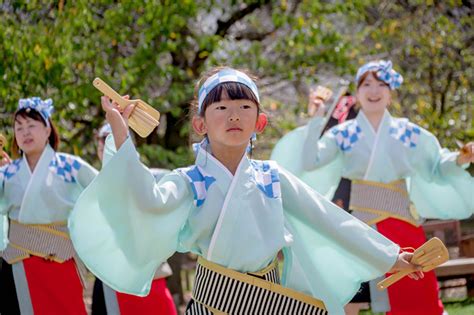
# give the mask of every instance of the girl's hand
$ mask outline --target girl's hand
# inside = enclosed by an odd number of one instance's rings
[[[413,257],[413,253],[405,252],[403,252],[399,254],[399,255],[396,262],[392,268],[389,272],[392,273],[399,271],[409,271],[413,272],[408,275],[411,278],[416,280],[424,278],[424,275],[422,271],[422,267],[411,263],[411,261]]]
[[[125,109],[122,109],[117,103],[113,101],[107,96],[101,96],[101,104],[103,109],[106,113],[106,118],[111,125],[113,120],[114,122],[118,121],[122,121],[128,129],[128,119],[133,111],[134,105],[132,104],[128,105]],[[128,100],[130,95],[126,95],[122,97]]]
[[[318,117],[323,117],[325,112],[326,107],[324,104],[324,100],[318,96],[317,95],[316,90],[311,90],[309,95],[308,106],[308,114],[311,118],[312,117],[316,115]]]
[[[462,165],[468,163],[474,163],[474,142],[470,142],[466,144],[465,144],[463,148],[460,151],[460,153],[456,161],[458,165]]]
[[[3,150],[0,162],[0,167],[2,167],[11,163],[12,162],[8,154],[4,151]]]
[[[106,118],[109,123],[111,127],[115,142],[116,149],[118,150],[128,137],[128,120],[135,106],[134,104],[128,105],[124,110],[116,103],[106,96],[101,96],[101,104],[103,109],[106,113]],[[125,99],[129,99],[128,94],[123,97]]]

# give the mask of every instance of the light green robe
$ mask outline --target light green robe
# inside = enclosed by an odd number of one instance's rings
[[[33,172],[30,169],[25,157],[16,160],[0,169],[0,216],[2,224],[0,224],[0,250],[6,249],[8,241],[8,219],[12,219],[25,224],[44,224],[66,222],[73,208],[75,201],[83,190],[92,180],[98,172],[90,165],[78,157],[67,154],[56,152],[47,144]]]
[[[108,138],[106,148],[107,162],[95,180],[86,188],[77,201],[72,215],[69,220],[69,228],[75,249],[88,268],[108,285],[117,291],[144,296],[148,293],[155,269],[176,251],[192,252],[220,265],[242,272],[255,272],[266,267],[282,249],[285,259],[282,284],[322,300],[331,314],[343,314],[343,307],[359,289],[360,283],[384,274],[395,263],[399,250],[398,246],[330,202],[274,162],[251,161],[244,155],[234,176],[206,150],[210,149],[204,145],[199,148],[195,166],[172,171],[156,183],[151,173],[139,160],[137,152],[129,138],[115,154],[113,140]]]
[[[290,132],[278,142],[272,153],[272,158],[325,196],[331,198],[342,176],[351,180],[358,179],[386,183],[401,179],[406,179],[411,200],[414,204],[419,215],[424,218],[455,219],[469,218],[474,212],[474,179],[465,169],[455,164],[458,154],[442,148],[436,138],[429,132],[403,118],[394,118],[386,111],[376,133],[364,114],[361,110],[355,119],[333,127],[320,138],[323,127],[321,118],[315,118],[307,125]]]

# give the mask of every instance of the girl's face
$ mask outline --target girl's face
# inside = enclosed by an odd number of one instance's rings
[[[51,132],[51,128],[46,126],[43,122],[33,119],[29,117],[18,116],[15,120],[14,127],[15,139],[19,148],[27,155],[31,154],[40,153],[43,151],[48,141]]]
[[[224,94],[220,101],[210,104],[205,111],[204,117],[195,116],[193,120],[193,126],[196,132],[201,135],[207,134],[211,145],[214,149],[218,148],[241,148],[245,150],[253,133],[255,132],[260,133],[264,128],[266,124],[266,118],[265,114],[258,114],[258,106],[252,101],[243,99],[235,100],[231,100]]]
[[[361,83],[357,90],[356,96],[357,100],[360,104],[363,111],[367,113],[383,112],[391,102],[391,93],[390,89],[387,84],[379,80],[374,77],[373,73],[369,73],[366,77]]]

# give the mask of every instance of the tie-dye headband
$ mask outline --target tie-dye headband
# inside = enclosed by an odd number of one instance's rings
[[[38,97],[30,97],[32,98],[21,99],[19,100],[18,105],[18,110],[23,109],[32,109],[37,111],[42,117],[47,125],[49,126],[49,119],[51,116],[52,111],[54,110],[53,103],[52,99],[48,99],[44,100]]]
[[[378,79],[383,81],[389,85],[391,90],[397,89],[401,85],[403,81],[403,77],[398,73],[392,69],[392,62],[390,61],[378,60],[380,61],[375,61],[367,63],[358,69],[356,77],[356,85],[362,76],[367,72],[371,71],[375,72]]]
[[[217,73],[208,78],[200,88],[198,95],[198,113],[201,113],[203,103],[207,95],[218,85],[222,83],[229,82],[237,82],[245,85],[250,88],[253,93],[259,102],[259,96],[257,87],[253,80],[244,73],[240,71],[230,68],[226,68],[221,70]]]

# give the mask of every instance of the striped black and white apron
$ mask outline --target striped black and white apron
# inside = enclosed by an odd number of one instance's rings
[[[278,268],[276,261],[262,271],[255,273],[241,273],[210,262],[200,257],[197,266],[194,286],[192,293],[193,298],[188,305],[185,315],[191,315],[246,314],[302,314],[327,315],[323,302],[314,298],[291,289],[281,286]]]

